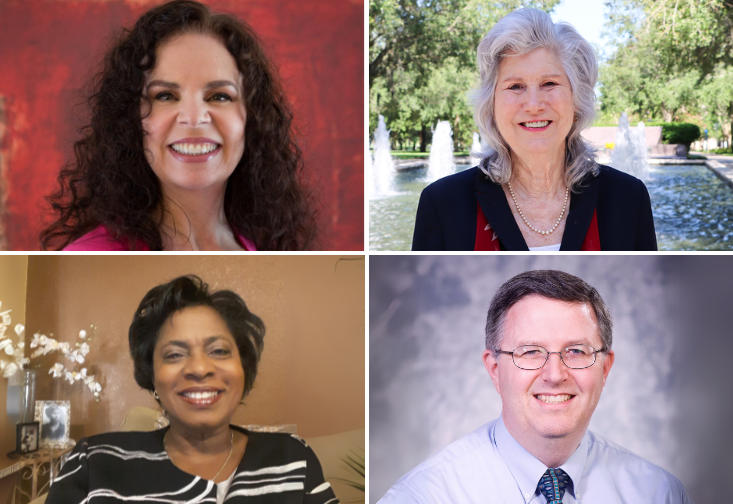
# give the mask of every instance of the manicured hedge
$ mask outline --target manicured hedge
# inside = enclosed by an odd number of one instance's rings
[[[695,124],[679,122],[662,123],[662,143],[667,144],[683,144],[687,146],[688,150],[693,142],[701,138],[701,132],[699,127]]]

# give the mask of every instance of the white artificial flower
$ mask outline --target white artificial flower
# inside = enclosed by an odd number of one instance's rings
[[[6,339],[1,341],[0,342],[0,350],[9,346],[12,348],[12,342],[10,339]],[[12,351],[11,349],[11,353],[12,355]]]
[[[74,377],[72,373],[68,371],[66,371],[65,375],[65,379],[69,381],[70,385],[74,383]]]
[[[35,333],[32,340],[30,344],[30,348],[35,348],[39,346],[40,342],[41,335],[37,333]]]
[[[9,340],[4,340],[6,341],[10,344],[5,345],[4,350],[5,348],[5,352],[8,356],[12,356],[13,355],[15,351],[11,344],[9,343],[13,343]],[[0,345],[2,345],[3,341]]]
[[[43,353],[45,355],[54,351],[57,350],[58,346],[58,342],[54,339],[50,338],[47,338],[46,341]]]
[[[79,349],[79,353],[84,356],[85,356],[89,353],[90,349],[89,345],[87,343],[83,343],[80,347]]]
[[[87,335],[87,332],[85,330],[81,330],[79,333],[79,337],[82,339],[85,339]]]
[[[63,376],[64,368],[64,367],[61,363],[57,363],[49,370],[49,374],[53,374],[53,377],[56,378]]]
[[[43,335],[39,335],[39,343],[41,346],[45,346],[46,345],[49,338],[47,336]]]
[[[69,353],[70,351],[70,344],[67,342],[61,342],[63,343],[59,343],[58,347],[65,355]]]
[[[31,358],[35,358],[43,354],[43,348],[39,348],[31,354]]]
[[[24,353],[22,349],[21,348],[17,348],[13,354],[15,358],[16,362],[17,365],[22,368],[27,364],[31,361],[29,359],[24,357]]]
[[[11,323],[11,318],[9,314],[10,310],[7,311],[2,313],[2,321],[5,326],[9,326]]]
[[[18,368],[16,364],[11,362],[12,363],[7,364],[5,367],[3,375],[6,379],[13,375],[17,372]]]
[[[25,330],[25,327],[21,324],[17,324],[14,329],[17,335],[22,337],[23,334]]]

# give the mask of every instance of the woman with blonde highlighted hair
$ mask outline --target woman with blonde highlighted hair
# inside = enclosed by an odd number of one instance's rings
[[[525,7],[505,16],[491,29],[478,46],[477,57],[482,84],[472,95],[476,123],[487,146],[477,167],[438,180],[423,191],[418,207],[412,250],[528,250],[532,251],[623,250],[656,250],[657,246],[649,195],[641,180],[609,167],[597,164],[593,150],[579,134],[593,123],[598,68],[595,54],[589,43],[568,23],[553,23],[548,13]]]

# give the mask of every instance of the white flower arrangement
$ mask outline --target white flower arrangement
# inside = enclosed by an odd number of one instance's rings
[[[18,339],[17,343],[13,346],[13,339],[5,333],[11,324],[10,309],[0,313],[0,371],[5,379],[11,376],[21,369],[25,369],[32,359],[58,351],[71,361],[73,366],[84,363],[86,357],[90,351],[89,343],[92,339],[84,329],[79,332],[80,342],[76,343],[73,351],[69,342],[60,342],[48,336],[36,333],[30,343],[30,349],[37,349],[31,354],[30,359],[24,356],[24,345],[23,336],[26,328],[21,324],[17,324],[14,329]],[[98,402],[103,387],[95,379],[94,375],[88,375],[86,366],[77,372],[65,366],[61,363],[56,363],[48,370],[53,378],[63,378],[71,384],[82,381],[88,387]],[[3,357],[3,353],[14,360],[6,361]]]

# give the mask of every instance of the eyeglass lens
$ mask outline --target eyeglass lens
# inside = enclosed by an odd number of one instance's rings
[[[515,364],[520,368],[530,370],[538,369],[544,366],[548,358],[549,353],[547,349],[539,346],[521,346],[513,350],[513,359]],[[587,368],[595,363],[595,348],[589,345],[573,345],[563,349],[560,353],[562,360],[568,368],[577,369]]]

